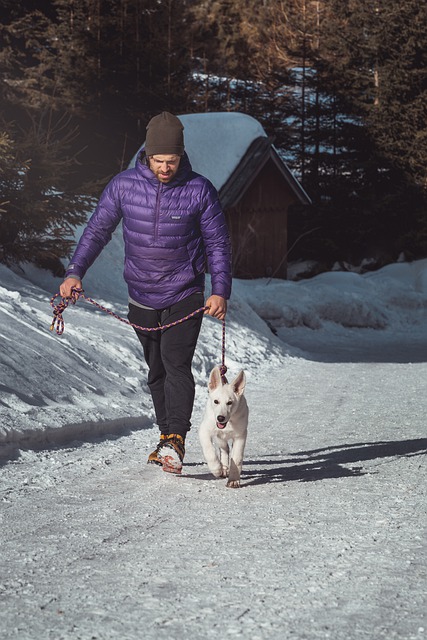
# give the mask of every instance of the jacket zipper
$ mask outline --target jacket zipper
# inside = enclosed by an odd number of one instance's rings
[[[159,234],[159,229],[160,207],[160,201],[161,193],[163,185],[159,182],[158,190],[157,191],[155,207],[154,216],[154,225],[155,223],[154,232],[154,243],[157,243],[158,238]]]

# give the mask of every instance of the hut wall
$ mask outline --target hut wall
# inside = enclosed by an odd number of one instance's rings
[[[235,206],[225,211],[229,228],[233,250],[233,276],[240,278],[256,278],[269,277],[286,278],[287,264],[287,213],[289,205],[297,200],[285,181],[283,176],[272,161],[269,160]]]

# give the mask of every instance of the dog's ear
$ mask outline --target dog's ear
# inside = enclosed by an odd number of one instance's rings
[[[218,367],[214,367],[212,370],[210,375],[208,387],[210,391],[212,391],[221,385],[222,383],[220,371]]]
[[[238,396],[242,395],[245,389],[246,382],[246,378],[245,374],[243,370],[241,370],[231,384],[234,391]]]

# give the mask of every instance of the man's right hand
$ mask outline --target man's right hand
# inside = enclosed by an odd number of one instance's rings
[[[82,283],[80,279],[73,277],[67,277],[60,286],[60,293],[63,298],[71,297],[71,292],[72,288],[76,287],[78,288],[82,288]]]

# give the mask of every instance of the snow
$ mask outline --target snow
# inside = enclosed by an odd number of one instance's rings
[[[241,489],[230,489],[210,475],[203,460],[197,433],[207,395],[206,386],[210,369],[221,361],[221,322],[205,317],[194,363],[196,400],[182,476],[172,476],[146,465],[146,458],[158,438],[145,382],[146,370],[132,329],[82,300],[64,312],[65,330],[61,337],[49,331],[52,315],[49,301],[60,281],[28,266],[20,274],[0,265],[0,321],[1,508],[0,637],[10,640],[131,640],[237,638],[249,639],[420,640],[426,637],[426,570],[427,260],[395,264],[365,275],[335,271],[300,281],[235,280],[226,323],[226,362],[230,377],[245,368],[250,420]],[[122,241],[118,232],[85,278],[85,293],[124,318],[126,314],[126,292],[122,280]]]
[[[193,170],[207,177],[219,191],[236,167],[252,142],[259,137],[266,137],[266,133],[260,123],[254,118],[246,114],[234,112],[213,112],[182,115],[178,116],[184,126],[185,149],[190,159]],[[132,160],[129,166],[134,166],[138,153]]]

